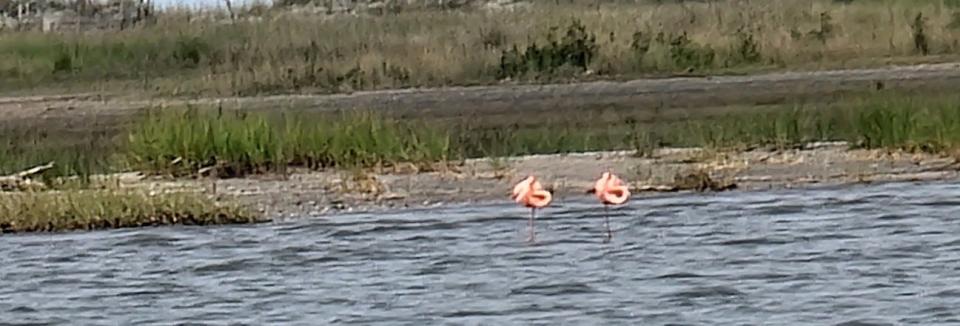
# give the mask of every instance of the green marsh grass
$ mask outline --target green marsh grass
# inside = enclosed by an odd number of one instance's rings
[[[200,225],[242,223],[251,223],[261,221],[258,216],[241,207],[219,203],[204,196],[190,193],[176,193],[150,194],[140,191],[106,190],[74,190],[59,192],[26,192],[0,193],[0,233],[25,232],[54,232],[74,230],[85,230],[179,224],[184,225]]]
[[[700,146],[725,149],[770,146],[781,149],[794,147],[817,141],[848,141],[853,147],[870,149],[883,148],[910,151],[939,152],[960,147],[960,95],[925,96],[921,95],[913,96],[899,94],[850,98],[826,105],[792,105],[761,113],[737,112],[706,119],[691,119],[658,125],[652,129],[653,133],[666,140],[668,146]]]
[[[960,96],[951,95],[949,101],[945,101],[920,97],[904,97],[882,102],[873,102],[865,101],[860,104],[867,106],[872,110],[857,111],[854,126],[850,128],[855,131],[862,146],[869,148],[893,148],[914,151],[938,152],[948,150],[956,150],[960,145]]]
[[[384,112],[360,111],[317,113],[282,111],[226,111],[207,106],[149,112],[134,124],[108,135],[82,137],[73,131],[60,138],[53,130],[45,137],[32,138],[28,147],[15,141],[16,133],[5,134],[0,165],[12,171],[53,160],[69,170],[50,172],[55,175],[90,174],[106,171],[137,170],[154,173],[182,175],[213,166],[221,177],[258,173],[283,172],[289,167],[360,169],[409,162],[424,166],[468,158],[504,157],[517,155],[605,150],[633,150],[648,156],[655,148],[697,146],[722,151],[754,148],[791,149],[814,141],[845,141],[858,148],[948,153],[960,149],[960,95],[942,95],[892,93],[848,97],[835,102],[754,107],[715,108],[691,111],[680,109],[653,114],[643,109],[619,111],[613,113],[565,112],[539,125],[520,126],[510,116],[446,118],[443,122],[426,116],[398,119]],[[81,185],[52,191],[0,193],[0,232],[56,231],[170,224],[212,224],[257,222],[258,217],[245,209],[193,193],[152,194],[116,189],[92,190]],[[112,157],[106,161],[91,158]],[[601,116],[607,119],[586,119]],[[42,151],[28,148],[48,148]]]
[[[161,95],[253,95],[274,93],[335,92],[429,86],[492,84],[505,80],[528,82],[550,82],[600,78],[617,78],[694,73],[736,73],[760,70],[841,68],[903,63],[954,60],[960,47],[960,10],[952,0],[894,1],[769,0],[624,3],[620,1],[536,1],[506,10],[409,10],[380,15],[328,15],[295,12],[284,8],[258,9],[231,23],[213,21],[183,10],[159,11],[155,22],[126,29],[55,33],[5,32],[0,39],[0,89],[7,91],[133,91]]]
[[[50,174],[65,175],[74,172],[88,175],[95,172],[135,170],[161,174],[188,175],[209,168],[222,177],[261,173],[284,173],[289,167],[362,169],[412,163],[422,168],[432,168],[461,159],[608,150],[636,150],[639,155],[650,155],[654,149],[664,147],[706,147],[719,150],[741,150],[757,148],[787,149],[818,141],[846,141],[856,148],[884,148],[911,151],[942,152],[960,148],[960,96],[898,93],[878,93],[843,98],[831,103],[801,103],[760,107],[738,107],[666,110],[658,113],[645,109],[606,111],[601,109],[559,113],[537,124],[519,125],[523,112],[492,117],[475,116],[435,119],[428,116],[398,117],[385,112],[354,110],[332,113],[279,110],[265,111],[233,111],[201,106],[150,112],[128,127],[94,145],[84,142],[63,145],[54,132],[31,147],[55,149],[48,151],[32,151],[18,143],[1,151],[0,165],[11,171],[53,161],[70,169]]]
[[[113,156],[119,149],[113,135],[94,130],[83,131],[67,130],[64,126],[27,123],[23,125],[9,126],[0,126],[0,175],[8,175],[50,162],[54,162],[54,167],[40,176],[46,179],[67,176],[76,176],[82,181],[88,181],[92,174],[116,171],[124,166]]]
[[[301,166],[311,168],[388,166],[403,162],[430,164],[447,160],[449,151],[449,139],[444,131],[419,123],[393,121],[362,111],[314,116],[293,113],[280,116],[259,113],[229,112],[190,108],[147,115],[143,121],[131,130],[127,147],[131,165],[147,170],[177,173],[194,171],[211,166],[223,175],[234,176],[262,172],[282,172],[289,166]]]
[[[761,107],[732,107],[689,110],[681,109],[651,114],[649,110],[620,111],[611,114],[582,112],[575,114],[563,113],[539,126],[522,127],[475,118],[465,119],[458,126],[453,148],[458,148],[469,157],[499,156],[603,150],[635,150],[640,155],[648,155],[658,147],[705,147],[721,150],[740,150],[760,147],[778,149],[788,149],[819,141],[847,141],[852,147],[869,149],[884,148],[911,151],[939,152],[960,147],[960,95],[915,94],[895,92],[848,96],[831,103],[799,103]],[[484,127],[484,124],[496,124],[496,128]],[[601,119],[600,116],[613,116],[613,119]]]

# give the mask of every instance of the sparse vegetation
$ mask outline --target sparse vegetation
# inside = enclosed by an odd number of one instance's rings
[[[558,41],[553,29],[547,34],[545,44],[539,45],[535,42],[521,52],[515,44],[511,49],[502,51],[498,78],[536,77],[562,75],[565,67],[567,74],[581,74],[589,68],[597,53],[598,47],[596,40],[596,36],[588,33],[585,26],[575,19],[566,29],[565,35]]]
[[[634,77],[683,73],[716,73],[758,70],[862,66],[901,62],[934,61],[957,57],[960,31],[952,1],[767,1],[741,1],[667,2],[628,4],[611,1],[538,1],[504,10],[399,10],[386,14],[328,16],[294,11],[285,7],[236,9],[235,15],[215,14],[216,19],[237,16],[229,25],[183,9],[156,13],[150,19],[125,29],[41,34],[37,32],[5,32],[0,40],[0,89],[10,92],[119,90],[158,95],[249,95],[296,92],[342,92],[403,87],[490,84],[507,78],[525,83],[577,79]]]

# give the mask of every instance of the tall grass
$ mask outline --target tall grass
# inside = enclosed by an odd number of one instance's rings
[[[851,129],[857,133],[862,146],[870,148],[896,148],[914,151],[924,151],[933,152],[947,150],[954,150],[960,147],[960,98],[952,94],[953,101],[945,102],[922,98],[902,98],[891,101],[876,103],[867,103],[874,109],[856,112],[856,123]]]
[[[191,12],[175,11],[159,15],[154,24],[142,24],[130,29],[76,33],[40,34],[35,32],[7,33],[0,37],[0,89],[11,91],[54,87],[81,90],[133,90],[161,94],[248,95],[291,92],[330,92],[422,86],[489,84],[502,80],[547,81],[576,79],[793,68],[843,67],[882,64],[892,60],[913,62],[952,59],[960,48],[960,11],[949,1],[906,1],[751,0],[625,4],[617,1],[535,1],[506,10],[420,10],[378,15],[325,16],[282,9],[258,10],[256,19],[240,19],[232,23],[210,20]]]
[[[491,122],[471,118],[449,121],[437,121],[428,117],[397,119],[387,114],[360,110],[332,114],[308,113],[227,112],[207,107],[195,107],[182,110],[177,109],[153,113],[131,129],[126,150],[131,165],[142,169],[176,174],[214,168],[223,175],[233,176],[261,172],[281,172],[291,166],[314,168],[361,168],[394,166],[400,163],[413,163],[422,169],[434,168],[435,164],[468,158],[568,152],[628,148],[629,132],[625,129],[594,125],[589,128],[551,124],[530,128],[489,126]]]
[[[449,152],[449,140],[444,131],[426,125],[391,121],[367,112],[352,112],[309,118],[296,114],[274,117],[263,114],[250,114],[237,111],[229,112],[190,108],[151,114],[131,130],[127,151],[132,165],[149,170],[173,172],[192,171],[210,167],[228,176],[271,171],[282,171],[289,166],[303,166],[311,168],[387,166],[402,162],[431,163],[445,160]]]
[[[241,172],[276,170],[292,165],[312,167],[366,167],[411,162],[424,165],[440,161],[470,158],[625,149],[633,149],[643,153],[648,147],[679,146],[700,146],[724,149],[743,149],[764,145],[784,149],[816,141],[844,140],[863,148],[891,148],[912,151],[942,151],[960,146],[960,96],[952,95],[929,97],[898,94],[851,98],[830,104],[794,104],[759,110],[755,108],[732,109],[726,113],[703,116],[654,116],[643,121],[636,120],[629,113],[622,113],[620,121],[585,122],[583,114],[562,114],[539,125],[525,127],[473,117],[437,122],[426,116],[407,120],[394,120],[387,115],[368,112],[287,115],[277,118],[264,113],[244,114],[200,113],[196,109],[186,116],[168,113],[147,121],[132,133],[130,153],[163,166],[146,166],[153,169],[170,169],[169,162],[180,161],[193,169],[220,164]]]
[[[113,155],[118,149],[112,135],[94,129],[82,131],[69,129],[62,125],[44,125],[40,123],[22,123],[17,125],[0,126],[0,175],[8,175],[50,162],[55,162],[54,167],[42,176],[46,177],[78,176],[82,182],[89,181],[90,174],[113,171],[123,168]]]
[[[693,119],[662,124],[650,130],[657,138],[672,146],[704,146],[718,148],[744,148],[756,146],[773,146],[777,148],[788,148],[816,141],[847,141],[858,148],[885,148],[909,151],[938,152],[957,148],[960,144],[960,95],[929,96],[893,96],[854,97],[827,105],[796,105],[762,113],[737,112],[725,114],[711,119]]]
[[[449,118],[419,116],[400,118],[387,112],[349,111],[335,113],[297,112],[283,110],[261,111],[230,111],[207,107],[197,107],[151,111],[136,123],[109,138],[117,142],[101,141],[95,148],[85,142],[68,146],[54,131],[40,144],[25,146],[12,141],[0,153],[0,166],[28,167],[54,160],[59,165],[77,169],[49,172],[53,176],[133,169],[181,176],[211,169],[221,176],[238,176],[252,173],[283,172],[291,166],[315,169],[387,167],[404,162],[432,168],[438,163],[471,158],[608,150],[635,150],[641,154],[649,154],[655,148],[693,146],[738,150],[760,147],[786,149],[817,141],[849,141],[854,147],[934,152],[954,150],[960,147],[960,95],[940,95],[891,93],[849,97],[833,103],[793,104],[764,107],[735,107],[653,112],[647,109],[605,111],[601,109],[560,112],[536,124],[519,124],[524,114]],[[56,149],[57,152],[31,151],[30,147]],[[81,138],[70,132],[62,137]]]

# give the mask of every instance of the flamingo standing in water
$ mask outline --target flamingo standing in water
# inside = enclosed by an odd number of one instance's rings
[[[610,241],[612,237],[612,231],[609,224],[609,205],[620,205],[626,203],[630,195],[629,187],[623,183],[621,179],[609,172],[603,172],[601,176],[595,183],[594,188],[587,192],[592,193],[596,195],[600,202],[604,204],[605,214],[605,224],[607,231],[607,236],[606,241]]]
[[[535,241],[534,221],[536,209],[546,207],[552,201],[552,193],[544,189],[534,176],[529,176],[514,186],[511,197],[515,201],[526,207],[531,208],[531,214],[529,220],[529,237],[528,241]]]

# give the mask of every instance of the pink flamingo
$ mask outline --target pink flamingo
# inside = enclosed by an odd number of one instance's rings
[[[529,237],[528,241],[535,241],[534,221],[536,209],[546,207],[552,201],[552,195],[550,191],[544,189],[534,176],[529,176],[514,186],[511,197],[515,201],[526,207],[531,208],[531,214],[529,220]]]
[[[623,183],[621,179],[609,172],[603,172],[601,176],[595,183],[594,188],[587,192],[592,193],[596,195],[600,202],[604,204],[605,214],[605,223],[607,230],[607,237],[605,241],[609,241],[612,237],[612,231],[609,224],[609,205],[621,205],[628,201],[630,194],[629,187]]]

